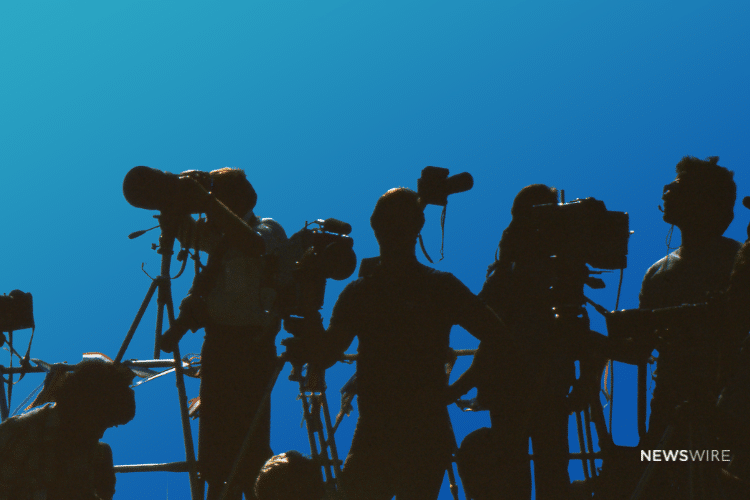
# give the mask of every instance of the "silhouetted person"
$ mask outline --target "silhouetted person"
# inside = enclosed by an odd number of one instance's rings
[[[134,374],[123,365],[92,361],[85,361],[77,365],[74,372],[64,374],[62,381],[51,397],[55,404],[42,406],[20,416],[12,417],[0,424],[0,498],[18,500],[44,499],[49,500],[80,500],[111,499],[115,491],[115,476],[110,446],[99,441],[107,428],[125,424],[135,417],[135,402],[133,390],[129,387]]]
[[[296,451],[292,450],[275,456],[268,460],[264,465],[255,483],[255,493],[258,500],[321,500],[326,492],[321,474],[321,467],[310,458]]]
[[[281,330],[276,300],[283,272],[274,269],[267,258],[247,254],[210,218],[196,222],[187,217],[177,222],[176,232],[182,243],[208,252],[209,258],[205,270],[197,276],[188,297],[182,302],[179,320],[162,336],[162,348],[168,352],[172,351],[187,327],[194,331],[202,326],[206,329],[201,355],[199,454],[198,460],[201,476],[208,484],[207,499],[218,499],[276,367],[275,335]],[[214,196],[242,219],[263,239],[266,256],[271,256],[286,244],[287,238],[283,228],[271,218],[260,219],[252,212],[258,197],[241,169],[226,168],[210,172],[211,191]],[[229,498],[240,498],[243,491],[247,498],[254,498],[253,487],[259,470],[272,453],[270,446],[270,404],[267,404],[256,427],[253,440],[238,474],[239,481]]]
[[[725,290],[729,284],[730,274],[740,243],[722,236],[733,219],[736,190],[732,172],[718,165],[718,156],[702,160],[685,156],[676,166],[677,178],[663,190],[663,221],[678,227],[681,233],[681,246],[651,266],[643,279],[639,307],[644,310],[705,302],[709,294]],[[640,448],[655,449],[669,424],[674,422],[675,410],[678,406],[696,416],[706,413],[702,409],[713,407],[725,379],[724,366],[728,345],[733,343],[726,328],[721,328],[719,317],[702,321],[680,322],[667,328],[659,341],[654,335],[641,339],[646,351],[658,350],[657,369],[654,374],[655,385],[647,435],[641,440]],[[649,494],[666,495],[668,490],[676,497],[686,494],[676,492],[669,472],[654,480]],[[673,450],[688,448],[687,431],[679,426],[670,446]],[[678,469],[676,464],[673,472],[687,474],[687,466]]]
[[[488,276],[479,295],[506,323],[519,343],[520,353],[510,353],[496,350],[481,344],[472,365],[454,384],[454,390],[459,393],[467,392],[471,387],[477,387],[479,404],[489,409],[497,450],[504,467],[496,473],[502,478],[503,494],[515,499],[531,498],[531,472],[528,454],[530,437],[532,442],[537,499],[567,499],[570,480],[568,473],[568,416],[570,412],[566,398],[575,379],[575,347],[569,344],[570,340],[556,331],[552,309],[554,302],[551,287],[559,277],[554,260],[541,242],[544,236],[530,216],[532,206],[557,203],[557,190],[538,183],[522,188],[512,204],[512,223],[504,230],[499,246],[499,257],[488,269]]]
[[[378,200],[370,220],[380,247],[380,262],[371,273],[349,284],[338,297],[324,341],[310,346],[322,358],[329,358],[325,366],[339,360],[354,338],[358,337],[357,377],[359,418],[350,450],[344,465],[340,485],[348,499],[389,499],[396,495],[397,500],[436,499],[455,444],[447,407],[450,401],[445,367],[449,354],[449,336],[452,325],[460,325],[475,337],[491,342],[506,332],[500,319],[453,275],[434,270],[417,262],[414,245],[424,223],[424,214],[416,193],[403,187],[389,191]]]

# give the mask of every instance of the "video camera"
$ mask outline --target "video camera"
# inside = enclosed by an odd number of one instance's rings
[[[607,210],[603,201],[592,198],[584,198],[567,203],[538,205],[533,206],[529,214],[529,225],[535,230],[536,238],[531,238],[534,253],[541,251],[549,255],[572,257],[577,258],[595,268],[604,269],[623,269],[627,267],[627,251],[629,235],[629,217],[627,213]]]
[[[304,338],[322,331],[322,318],[319,312],[323,305],[327,279],[343,280],[349,278],[356,268],[357,260],[353,248],[353,239],[348,235],[352,229],[349,224],[332,218],[324,220],[320,219],[305,224],[304,228],[293,235],[289,240],[286,258],[296,263],[292,272],[294,284],[290,296],[285,299],[287,304],[284,319],[284,329],[296,337]],[[301,363],[292,362],[293,368],[290,380],[299,380]]]
[[[30,328],[34,328],[33,304],[31,293],[25,293],[19,290],[13,290],[7,295],[0,296],[0,332],[7,332]]]
[[[212,194],[213,179],[210,173],[196,170],[185,171],[178,175],[144,166],[136,166],[127,173],[123,182],[123,193],[126,199],[132,206],[149,210],[159,210],[162,214],[160,218],[191,214],[206,213],[230,239],[243,248],[251,255],[256,256],[263,254],[265,250],[263,239],[244,222],[238,215],[233,212]]]

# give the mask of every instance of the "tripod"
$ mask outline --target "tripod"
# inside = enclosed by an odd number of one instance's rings
[[[337,480],[341,472],[341,462],[338,457],[334,436],[335,430],[332,426],[325,391],[324,371],[315,370],[311,372],[308,364],[308,382],[313,381],[306,385],[306,381],[299,371],[290,375],[290,380],[299,382],[300,391],[299,396],[302,402],[312,459],[323,467],[327,492],[334,494],[337,490]],[[277,358],[277,366],[267,385],[262,401],[257,410],[219,498],[219,500],[225,500],[230,493],[235,482],[241,464],[250,448],[254,432],[258,425],[279,375],[288,360],[283,354]],[[324,416],[325,427],[320,416],[321,410]]]
[[[176,235],[170,230],[162,228],[157,252],[161,255],[161,262],[160,275],[153,280],[114,361],[116,364],[121,361],[154,294],[158,288],[157,301],[157,312],[154,351],[154,358],[158,359],[160,355],[160,339],[163,327],[164,311],[166,307],[170,326],[175,320],[171,289],[170,272],[171,262]],[[192,500],[203,499],[203,485],[198,476],[192,433],[189,420],[188,405],[184,381],[183,367],[179,347],[175,346],[174,353],[174,364],[180,409],[187,465],[189,474]]]

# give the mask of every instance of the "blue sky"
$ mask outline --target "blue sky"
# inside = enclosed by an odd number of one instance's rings
[[[683,155],[720,155],[721,164],[735,171],[739,198],[750,193],[744,147],[750,130],[747,88],[750,8],[745,2],[643,1],[604,4],[586,1],[433,2],[269,1],[237,2],[56,2],[31,0],[0,5],[0,167],[4,228],[1,293],[17,288],[33,293],[37,328],[31,355],[52,362],[78,362],[85,351],[100,351],[114,357],[151,281],[139,268],[158,275],[159,256],[149,248],[157,232],[130,241],[126,234],[153,225],[152,213],[129,206],[120,191],[127,170],[140,164],[171,172],[232,166],[244,168],[259,195],[257,214],[277,219],[291,235],[312,219],[334,217],[351,222],[358,258],[378,255],[368,218],[377,198],[392,186],[413,187],[423,166],[435,165],[474,174],[475,188],[450,200],[446,222],[445,259],[435,267],[451,272],[478,293],[503,228],[509,223],[512,198],[523,185],[540,182],[565,189],[567,199],[594,196],[613,210],[629,212],[632,236],[620,307],[635,307],[641,278],[649,265],[665,254],[668,228],[658,213],[662,186],[674,178],[674,166]],[[173,378],[165,377],[137,388],[138,414],[132,423],[104,434],[118,464],[184,460]],[[273,394],[273,446],[276,453],[292,449],[309,452],[295,387],[283,373]],[[187,498],[186,474],[119,474],[118,498],[155,498]],[[635,444],[635,372],[616,368],[615,441]],[[153,305],[125,357],[150,358],[153,352]],[[428,207],[424,242],[433,257],[440,250],[439,208]],[[487,414],[462,415],[452,407],[457,438],[488,423]],[[341,365],[328,372],[329,398],[335,412],[338,408],[338,389],[354,370]],[[614,308],[617,275],[606,275],[607,289],[589,295],[609,309]],[[728,235],[743,241],[750,213],[739,205]],[[341,456],[345,455],[356,420],[353,414],[336,434]],[[16,404],[42,380],[31,374],[13,392]],[[344,283],[330,282],[323,313],[325,320]],[[456,328],[451,342],[455,348],[475,347],[473,338]],[[200,352],[201,333],[184,338],[182,352]],[[178,303],[189,286],[189,276],[174,281],[174,299]],[[16,333],[19,344],[28,341],[28,331]],[[197,384],[188,384],[189,397],[197,395]],[[581,475],[576,461],[571,473]]]

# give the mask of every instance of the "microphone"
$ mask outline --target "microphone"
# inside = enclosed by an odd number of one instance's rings
[[[334,218],[328,218],[323,221],[320,228],[324,231],[343,235],[347,235],[351,233],[352,229],[351,225],[347,223]]]

